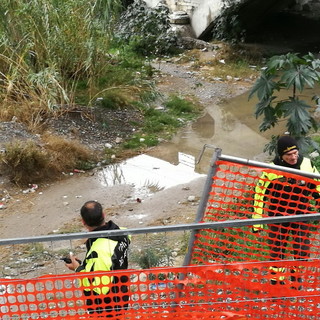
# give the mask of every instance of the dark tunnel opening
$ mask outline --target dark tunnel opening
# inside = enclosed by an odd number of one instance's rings
[[[247,27],[245,35],[245,43],[254,43],[262,45],[262,46],[278,48],[279,51],[287,52],[288,51],[300,53],[302,54],[310,52],[315,53],[319,53],[320,49],[320,38],[319,34],[320,26],[320,19],[316,20],[296,13],[284,12],[276,12],[261,20],[261,23],[254,26],[253,28]]]
[[[203,33],[200,38],[204,40],[215,39],[244,41],[244,44],[256,45],[264,48],[271,54],[279,54],[287,52],[294,52],[303,54],[310,52],[317,54],[320,52],[320,38],[319,34],[320,26],[320,15],[313,11],[311,4],[306,10],[302,11],[295,10],[293,0],[284,0],[280,3],[275,0],[262,1],[256,0],[248,0],[232,7],[228,7]]]

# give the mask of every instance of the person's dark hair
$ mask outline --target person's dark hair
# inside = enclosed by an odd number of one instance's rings
[[[91,227],[100,226],[104,221],[103,211],[102,207],[100,203],[96,201],[87,201],[82,207],[80,211],[81,216],[83,220],[87,225]]]

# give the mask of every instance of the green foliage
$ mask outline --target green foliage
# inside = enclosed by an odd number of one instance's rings
[[[174,259],[172,254],[173,250],[168,244],[165,236],[155,236],[148,241],[148,247],[140,251],[133,253],[130,259],[133,262],[139,265],[143,269],[147,269],[155,267],[172,266]]]
[[[209,259],[215,261],[215,260],[229,262],[234,261],[235,256],[236,258],[244,261],[251,258],[254,256],[259,256],[261,260],[268,259],[269,257],[269,248],[268,244],[262,241],[258,243],[256,242],[257,235],[248,233],[248,227],[243,228],[228,228],[211,231],[201,230],[199,237],[207,239],[208,243],[201,244],[198,249],[201,253],[202,248],[206,253],[209,243],[214,249],[214,253],[210,254]],[[265,238],[266,232],[261,233]],[[256,244],[253,246],[248,245],[254,243]]]
[[[150,108],[146,110],[145,114],[146,120],[144,126],[144,132],[146,131],[149,133],[158,133],[165,130],[170,128],[171,127],[175,128],[180,126],[180,122],[174,117],[174,114],[166,113],[159,110],[156,110],[152,108]]]
[[[310,112],[311,107],[309,103],[301,99],[303,91],[307,87],[312,88],[320,79],[320,60],[316,58],[310,53],[301,57],[297,54],[289,53],[285,55],[274,56],[269,59],[265,68],[251,90],[249,95],[249,99],[256,95],[259,100],[255,108],[255,117],[263,116],[263,120],[260,126],[260,131],[266,131],[277,125],[281,121],[286,121],[287,131],[297,139],[303,151],[307,151],[310,146],[315,147],[315,143],[307,136],[312,130],[317,131],[318,125]],[[264,148],[271,154],[274,150],[277,137],[273,137],[271,142]],[[288,92],[288,97],[282,99],[274,93],[282,90]],[[317,96],[312,99],[317,99]]]
[[[135,135],[128,141],[124,143],[123,147],[126,149],[137,149],[143,147],[150,147],[155,146],[159,144],[159,141],[157,136],[151,134],[145,135],[138,134],[136,135]]]
[[[135,100],[140,100],[143,96],[155,91],[154,90],[154,85],[150,78],[152,75],[152,71],[150,65],[146,65],[144,59],[134,54],[126,45],[119,48],[111,47],[108,62],[104,66],[104,70],[95,81],[95,85],[91,89],[86,81],[78,81],[76,102],[80,104],[101,106],[110,109],[118,109],[130,105]],[[88,90],[92,94],[88,96]],[[112,46],[116,45],[113,41]]]
[[[163,5],[159,5],[154,8],[149,8],[143,0],[136,0],[133,4],[129,6],[125,12],[121,16],[116,34],[116,38],[121,42],[130,44],[132,50],[144,56],[165,54],[169,53],[176,47],[177,41],[175,34],[171,30],[168,14],[169,14],[169,9]]]
[[[0,117],[9,120],[15,115],[20,119],[22,114],[33,114],[33,108],[36,115],[56,111],[60,105],[70,105],[74,103],[90,103],[103,90],[107,87],[117,88],[123,98],[123,87],[128,93],[128,87],[133,85],[133,91],[143,90],[144,72],[137,73],[143,69],[143,62],[141,58],[137,59],[133,54],[129,55],[129,50],[112,52],[112,35],[116,21],[119,16],[122,5],[122,0],[102,0],[94,1],[78,0],[53,1],[43,0],[17,1],[3,0],[0,4],[0,71],[1,75],[0,94],[2,103],[11,108],[9,112],[5,112],[2,107]],[[23,108],[27,105],[31,105],[26,112],[14,111]],[[111,99],[113,104],[118,101],[122,104],[123,99]],[[33,115],[33,119],[40,118]]]
[[[194,105],[189,101],[180,97],[172,95],[170,98],[165,104],[166,107],[174,114],[179,115],[189,113],[193,113],[194,111]]]
[[[224,0],[223,5],[223,9],[222,7],[221,13],[215,20],[215,25],[213,29],[212,34],[213,39],[215,39],[235,43],[243,42],[245,38],[245,31],[240,20],[237,12],[241,5],[241,3],[236,4],[231,0]]]
[[[137,104],[144,116],[144,124],[139,133],[135,134],[131,139],[124,144],[124,148],[129,149],[135,149],[154,146],[158,144],[161,139],[170,139],[177,129],[182,126],[187,122],[195,118],[201,112],[194,103],[184,98],[172,95],[164,103],[164,109],[157,109],[153,106],[145,106]]]

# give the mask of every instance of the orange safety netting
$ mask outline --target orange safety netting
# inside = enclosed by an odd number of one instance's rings
[[[207,266],[191,266],[175,268],[159,268],[147,270],[129,270],[116,272],[61,275],[43,277],[25,280],[2,279],[0,289],[0,316],[2,320],[17,319],[99,319],[112,316],[116,319],[219,319],[234,320],[275,318],[280,319],[319,319],[320,315],[319,283],[320,275],[320,268],[317,261],[300,261],[295,276],[301,279],[295,288],[281,284],[271,285],[268,274],[270,262],[239,263],[227,264],[215,264]],[[293,261],[288,261],[287,270],[284,274],[285,279],[291,276],[290,270],[298,266]],[[85,279],[94,279],[101,278],[99,284],[96,280],[94,285],[83,285]],[[103,294],[93,294],[93,292],[106,289],[110,292]],[[113,281],[107,285],[106,277]]]
[[[217,168],[208,192],[209,196],[203,216],[200,222],[207,222],[254,218],[254,214],[260,210],[261,218],[266,217],[314,213],[319,212],[319,205],[318,200],[320,187],[320,182],[303,176],[267,168],[259,168],[220,160],[216,162]],[[192,250],[191,264],[203,264],[225,262],[283,260],[296,260],[318,258],[320,249],[319,237],[319,226],[318,221],[305,221],[259,226],[253,230],[252,226],[219,229],[202,230],[196,234]],[[268,177],[261,173],[266,172]],[[275,179],[271,181],[270,176]]]
[[[264,319],[320,319],[320,271],[319,256],[320,238],[318,221],[304,221],[260,226],[256,227],[254,232],[252,226],[217,229],[204,229],[197,232],[191,250],[191,262],[189,266],[177,268],[158,268],[146,270],[127,270],[99,273],[82,273],[41,277],[34,279],[2,279],[0,285],[0,320],[41,319],[97,319],[112,317],[119,320],[144,319],[152,320],[169,319],[223,319],[227,320]],[[208,192],[209,197],[200,222],[222,221],[252,218],[254,214],[261,213],[261,217],[313,213],[319,211],[317,198],[319,182],[302,176],[266,168],[259,168],[219,160]],[[276,178],[270,184],[270,177]]]

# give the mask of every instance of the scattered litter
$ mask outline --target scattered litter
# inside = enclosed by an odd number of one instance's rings
[[[195,196],[189,196],[188,199],[189,202],[194,202],[195,200]]]
[[[106,143],[105,146],[107,149],[111,149],[112,147],[113,146],[109,143]]]
[[[0,209],[5,209],[6,207],[4,203],[0,203]]]
[[[73,171],[76,173],[85,173],[85,171],[84,170],[74,169]]]
[[[30,184],[30,186],[29,184],[30,188],[24,190],[21,192],[25,194],[30,193],[34,193],[37,188],[38,190],[38,185],[34,184]]]
[[[138,198],[135,200],[139,203],[141,203],[143,201],[139,198]]]

